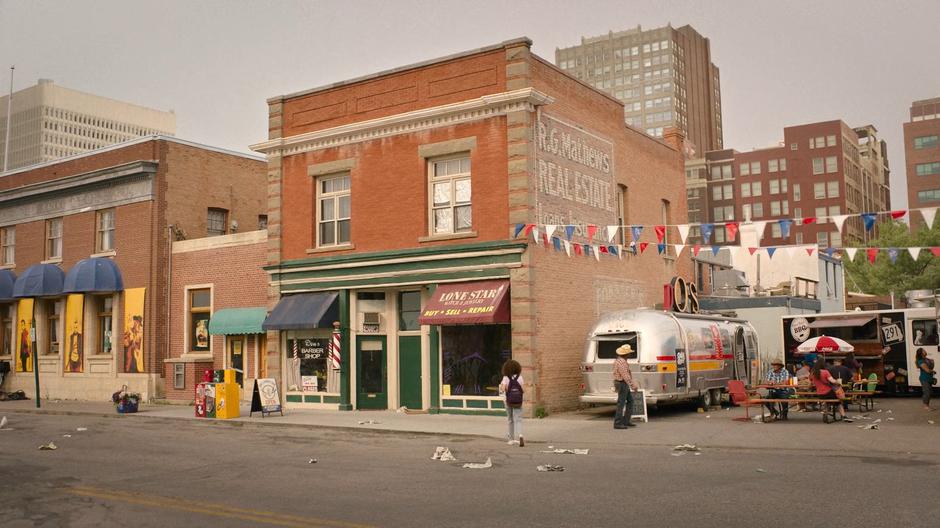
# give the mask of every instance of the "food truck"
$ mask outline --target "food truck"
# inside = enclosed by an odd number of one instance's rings
[[[930,358],[934,359],[936,364],[940,364],[937,311],[933,307],[869,311],[856,311],[794,316],[783,316],[781,326],[787,367],[792,373],[796,365],[804,356],[796,350],[798,346],[809,338],[824,335],[840,338],[854,346],[854,357],[862,364],[862,375],[866,377],[873,373],[877,375],[879,388],[887,392],[905,393],[921,386],[915,363],[915,353],[918,348],[924,348]],[[840,357],[846,354],[827,354],[826,357]]]
[[[635,381],[644,393],[648,405],[653,406],[666,403],[698,400],[705,406],[718,404],[729,380],[741,380],[751,384],[757,382],[759,361],[757,334],[751,325],[744,320],[725,317],[648,309],[634,309],[607,313],[600,317],[588,335],[581,370],[583,380],[581,402],[591,404],[617,402],[612,373],[617,348],[624,344],[630,344],[635,353],[627,357]]]

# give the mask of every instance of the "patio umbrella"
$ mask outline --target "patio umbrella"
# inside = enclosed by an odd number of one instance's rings
[[[824,335],[809,339],[797,347],[797,350],[802,353],[809,353],[813,352],[820,353],[845,352],[850,352],[854,351],[854,346],[841,339]]]

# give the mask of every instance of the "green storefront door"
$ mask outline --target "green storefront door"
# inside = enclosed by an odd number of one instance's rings
[[[412,409],[422,409],[421,357],[421,336],[399,336],[399,383],[400,405]]]
[[[356,370],[357,408],[362,409],[388,409],[387,383],[386,336],[357,336],[357,366]]]

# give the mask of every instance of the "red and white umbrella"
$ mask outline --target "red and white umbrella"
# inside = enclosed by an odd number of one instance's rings
[[[813,352],[820,353],[845,352],[850,352],[854,351],[854,346],[843,340],[838,338],[827,336],[820,336],[809,339],[797,347],[798,352],[809,353]]]

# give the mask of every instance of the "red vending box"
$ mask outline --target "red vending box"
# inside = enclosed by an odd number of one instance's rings
[[[194,406],[195,410],[195,416],[201,418],[206,418],[206,383],[198,383],[195,388]]]

